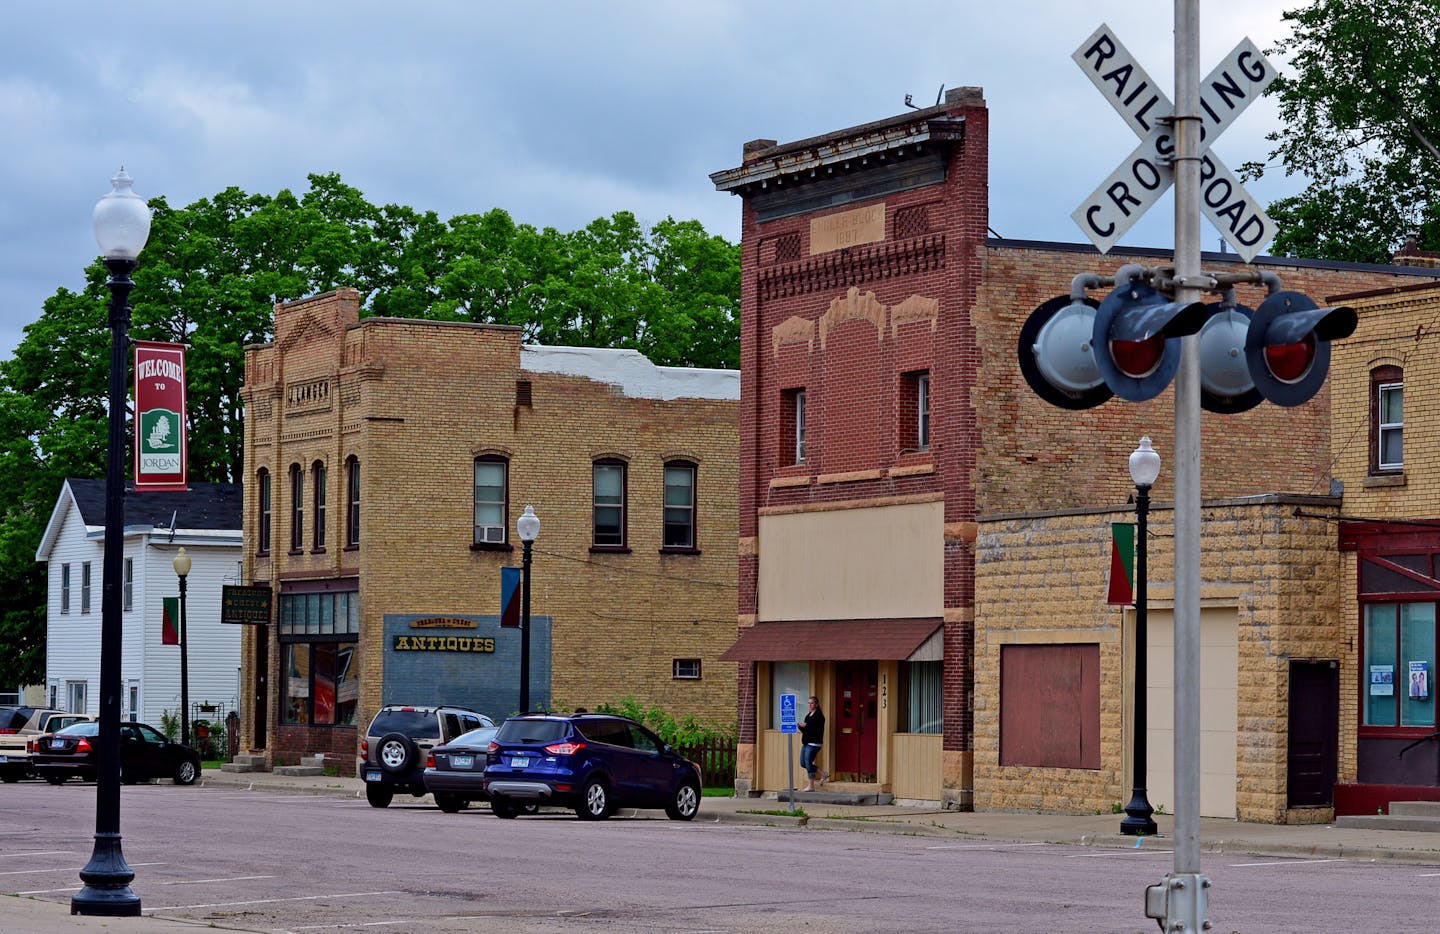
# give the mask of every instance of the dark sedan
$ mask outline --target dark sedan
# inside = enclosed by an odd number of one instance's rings
[[[434,747],[428,756],[423,776],[424,786],[432,795],[438,807],[448,813],[458,812],[470,802],[488,800],[483,784],[488,748],[497,731],[497,727],[490,726],[468,731],[446,744]]]
[[[156,729],[143,723],[121,722],[120,727],[121,781],[129,784],[154,778],[170,778],[177,784],[192,784],[198,776],[201,768],[199,756],[194,749],[168,739]],[[33,769],[51,784],[61,784],[71,777],[94,781],[97,771],[99,736],[99,722],[92,721],[75,724],[45,737],[36,746],[32,761]]]

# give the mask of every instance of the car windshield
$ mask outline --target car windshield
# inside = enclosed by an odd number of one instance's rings
[[[399,732],[409,736],[439,736],[438,721],[433,711],[428,712],[415,709],[389,709],[380,711],[375,718],[369,731],[370,735],[379,736],[392,732]]]
[[[495,736],[498,728],[492,727],[485,727],[469,731],[452,740],[449,745],[456,746],[487,746]]]
[[[495,738],[496,742],[512,744],[535,744],[552,742],[563,738],[568,735],[570,726],[567,720],[544,720],[516,718],[505,721],[500,728]]]
[[[57,731],[57,735],[88,736],[94,736],[98,735],[99,727],[98,721],[86,721],[84,722],[76,723]]]

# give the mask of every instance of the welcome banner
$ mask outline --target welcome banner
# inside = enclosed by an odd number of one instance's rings
[[[187,477],[185,345],[135,340],[135,459],[134,488],[136,492],[159,491],[183,491],[187,489]]]

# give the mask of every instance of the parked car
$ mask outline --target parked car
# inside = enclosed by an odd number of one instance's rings
[[[483,784],[489,746],[499,728],[494,726],[487,726],[467,732],[443,745],[434,747],[428,755],[423,777],[424,785],[442,811],[454,814],[471,802],[488,800]]]
[[[682,757],[642,724],[624,717],[589,713],[569,715],[522,715],[504,721],[488,749],[483,788],[490,797],[492,813],[501,818],[514,818],[525,803],[544,804],[573,808],[581,819],[600,820],[609,817],[617,807],[663,808],[672,820],[691,820],[698,811],[701,797],[700,772],[696,764]]]
[[[417,796],[426,794],[424,774],[428,757],[434,748],[475,729],[494,726],[493,720],[475,711],[461,707],[388,705],[381,709],[371,721],[361,745],[362,771],[368,801],[374,808],[388,807],[397,791]]]
[[[161,732],[146,724],[135,722],[122,722],[119,729],[121,781],[128,784],[156,778],[170,778],[177,784],[186,785],[194,783],[201,770],[201,761],[197,752],[190,747],[168,740]],[[88,780],[96,779],[98,762],[99,722],[87,721],[69,726],[37,742],[31,765],[46,781],[58,785],[73,777]]]
[[[19,706],[0,708],[0,781],[15,782],[31,774],[31,748],[38,737],[60,730],[74,723],[95,720],[94,715],[73,713],[54,709]]]

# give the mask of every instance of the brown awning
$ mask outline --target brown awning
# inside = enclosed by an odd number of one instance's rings
[[[908,658],[943,625],[942,617],[918,618],[763,622],[741,631],[739,638],[720,658],[727,661],[896,660]]]

